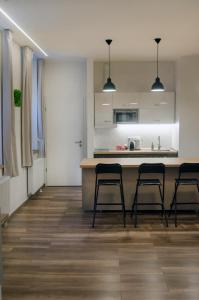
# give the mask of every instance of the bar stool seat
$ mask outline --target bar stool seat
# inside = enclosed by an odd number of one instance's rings
[[[198,173],[199,175],[199,163],[184,163],[180,165],[179,170],[179,174],[177,179],[175,179],[175,188],[172,201],[170,205],[169,217],[174,210],[174,215],[175,227],[177,227],[177,217],[178,207],[176,206],[183,205],[197,205],[198,207],[199,203],[197,202],[193,202],[190,198],[188,202],[182,202],[177,199],[178,190],[181,185],[189,185],[194,186],[196,187],[198,192],[199,192],[199,182],[198,178],[191,178],[187,176],[188,172],[189,174]]]
[[[120,179],[98,179],[98,185],[120,185]]]
[[[95,188],[94,202],[93,213],[93,219],[92,226],[94,229],[95,223],[95,219],[98,205],[110,205],[117,206],[117,205],[121,206],[123,214],[123,220],[124,228],[126,225],[126,215],[124,197],[123,187],[122,172],[122,166],[119,164],[97,164],[95,170],[96,175]],[[113,202],[109,203],[105,202],[98,202],[98,198],[99,190],[100,186],[115,186],[119,187],[120,193],[120,202]],[[102,175],[107,175],[105,174],[113,175],[118,178],[98,178]]]
[[[159,179],[139,179],[139,185],[161,185],[161,183]]]
[[[168,226],[167,218],[166,216],[164,204],[164,199],[165,179],[165,165],[161,163],[144,163],[139,166],[138,172],[138,176],[135,194],[134,195],[134,199],[132,205],[132,209],[131,216],[135,215],[134,216],[134,227],[137,227],[137,214],[138,206],[148,205],[153,206],[157,206],[158,204],[161,208],[162,218],[165,218],[166,225]],[[142,186],[154,186],[158,187],[159,192],[160,196],[160,202],[139,202],[138,199],[138,194],[139,188]],[[156,178],[142,178],[143,174],[159,174],[159,177],[161,177],[161,181],[158,177]]]
[[[175,179],[176,183],[182,185],[199,185],[199,180],[196,178],[182,178],[180,179]]]

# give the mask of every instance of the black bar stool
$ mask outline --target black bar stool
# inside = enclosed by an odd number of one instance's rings
[[[174,207],[175,221],[175,227],[177,227],[177,205],[199,205],[199,203],[197,202],[181,202],[177,201],[177,192],[180,185],[185,185],[196,186],[197,188],[198,193],[199,191],[199,182],[198,178],[182,177],[184,172],[186,174],[191,173],[198,173],[199,175],[199,163],[183,163],[179,168],[179,174],[177,179],[175,179],[175,188],[173,197],[172,202],[170,206],[169,217]]]
[[[138,206],[143,205],[159,205],[161,206],[162,214],[162,219],[164,216],[167,227],[168,225],[167,218],[166,216],[164,204],[165,180],[165,165],[161,163],[144,163],[139,166],[138,172],[138,176],[134,198],[132,206],[132,211],[131,216],[135,215],[134,222],[134,227],[137,227],[137,212]],[[139,187],[141,187],[142,186],[157,186],[159,190],[161,202],[156,203],[152,202],[147,202],[138,203],[138,195]],[[158,178],[141,178],[143,174],[147,174],[145,173],[152,174],[161,174],[162,180]]]
[[[126,224],[125,201],[124,203],[124,200],[123,184],[122,177],[122,168],[120,164],[97,164],[95,170],[96,174],[95,191],[94,199],[93,218],[92,226],[94,229],[95,222],[95,218],[97,210],[96,210],[98,205],[121,205],[123,213],[123,218],[124,228]],[[99,203],[98,200],[99,186],[118,186],[120,189],[121,202],[119,203]],[[99,173],[100,174],[118,174],[119,178],[117,179],[102,179],[98,178]]]

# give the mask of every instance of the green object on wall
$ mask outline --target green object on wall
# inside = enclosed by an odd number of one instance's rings
[[[21,107],[22,103],[22,91],[18,89],[14,89],[14,102],[16,107]]]

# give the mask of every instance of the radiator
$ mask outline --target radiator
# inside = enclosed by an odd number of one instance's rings
[[[0,209],[2,214],[9,214],[10,195],[10,178],[6,176],[2,176],[1,178],[0,176]]]
[[[33,165],[28,171],[28,191],[29,195],[33,195],[34,194],[44,185],[45,181],[45,159],[43,158],[38,158],[33,161]]]

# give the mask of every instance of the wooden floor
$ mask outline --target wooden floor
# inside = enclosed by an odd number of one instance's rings
[[[127,219],[128,227],[123,229],[121,216],[116,213],[97,215],[95,230],[90,227],[91,219],[91,214],[82,212],[81,207],[81,188],[47,188],[25,204],[12,218],[3,232],[4,273],[3,300],[68,300],[72,299],[99,300],[167,300],[199,300],[199,219],[194,217],[183,218],[177,230],[172,224],[167,230],[160,222],[159,217],[155,216],[146,217],[140,216],[138,229],[134,230],[129,215]]]

